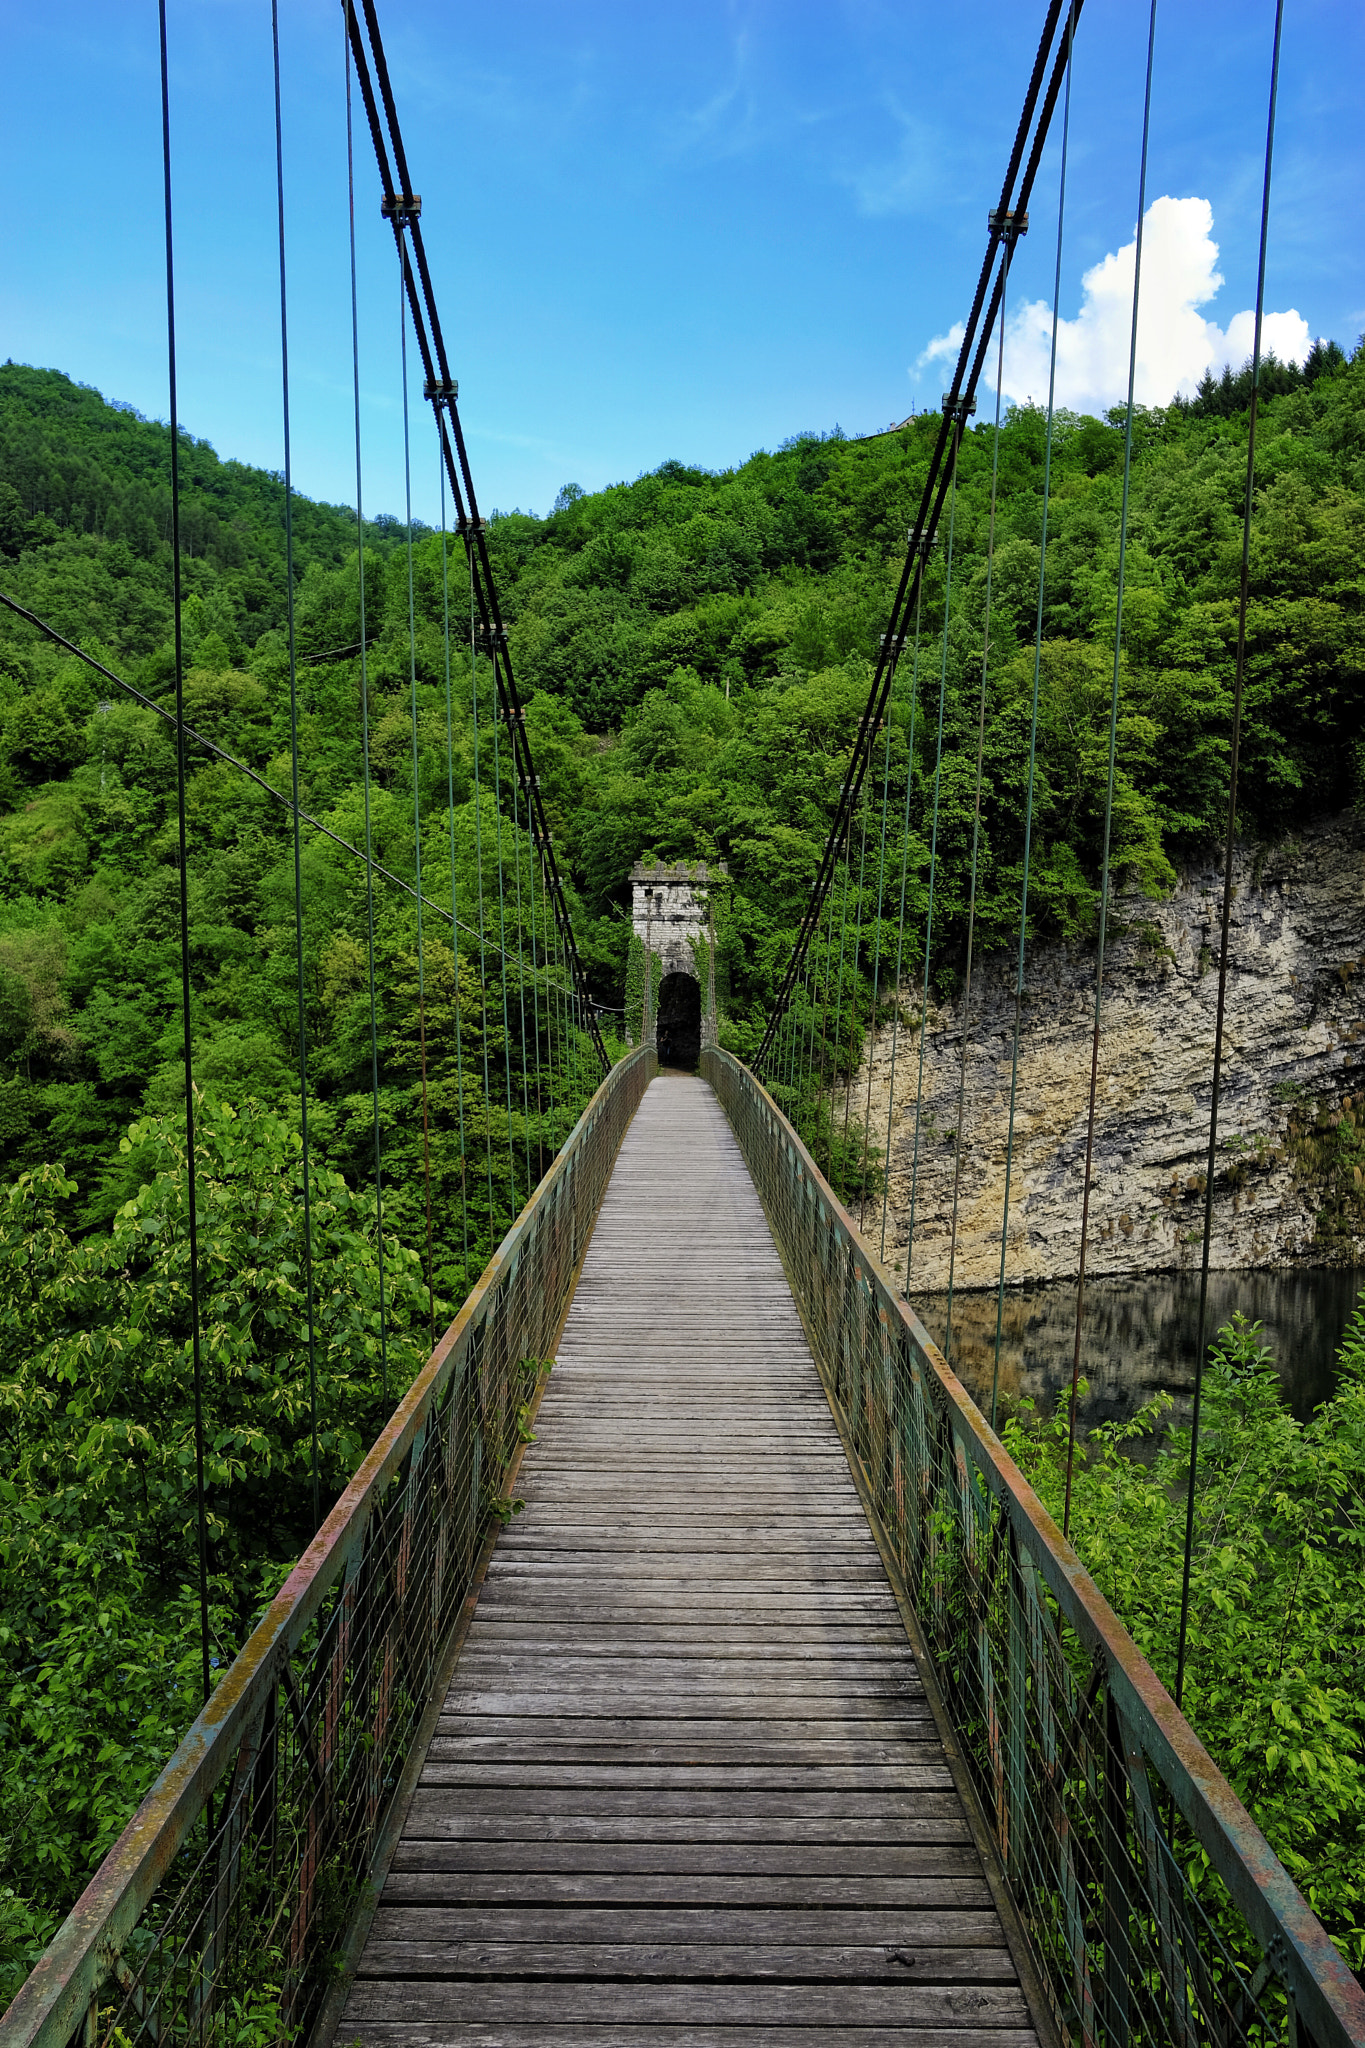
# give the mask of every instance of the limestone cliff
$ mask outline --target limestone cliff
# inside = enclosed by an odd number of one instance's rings
[[[1365,1085],[1365,824],[1353,812],[1270,847],[1241,849],[1235,863],[1213,1244],[1217,1268],[1360,1262],[1365,1249],[1365,1096],[1357,1119],[1354,1092]],[[1187,871],[1167,901],[1120,895],[1111,918],[1100,1045],[1088,1271],[1119,1276],[1197,1264],[1201,1239],[1222,891],[1221,867],[1212,861]],[[1094,947],[1039,946],[1026,964],[1006,1277],[1011,1282],[1074,1276],[1078,1261],[1094,998]],[[1014,1009],[1012,960],[978,964],[966,1024],[966,1085],[954,1283],[965,1288],[993,1285],[998,1275]],[[964,1022],[961,998],[929,1007],[915,1199],[912,1292],[947,1286]],[[887,1258],[903,1275],[914,1166],[919,1035],[917,990],[902,989],[890,1155]],[[872,1147],[884,1146],[892,1054],[891,1026],[878,1031],[853,1087],[853,1116],[863,1117],[870,1094]]]

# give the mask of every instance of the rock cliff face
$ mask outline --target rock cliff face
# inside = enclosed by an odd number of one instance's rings
[[[1235,865],[1214,1212],[1213,1263],[1218,1268],[1361,1262],[1365,1249],[1365,1101],[1365,1007],[1365,822],[1350,813],[1269,848],[1244,848]],[[1197,1265],[1202,1232],[1222,888],[1221,866],[1210,863],[1187,872],[1166,902],[1120,895],[1111,918],[1101,1029],[1087,1267],[1095,1275],[1130,1275]],[[960,1288],[994,1286],[999,1270],[1014,1009],[1012,960],[979,962],[966,1019],[960,999],[928,1010],[917,1168],[915,1103],[920,1047],[917,991],[905,987],[896,1046],[886,1260],[903,1276],[914,1183],[913,1294],[948,1286],[955,1174],[958,1216],[953,1281]],[[1012,1283],[1074,1276],[1078,1264],[1094,1005],[1095,949],[1042,946],[1028,959],[1022,1016],[1006,1273]],[[852,1115],[862,1118],[869,1099],[873,1153],[885,1143],[893,1045],[890,1027],[878,1032],[852,1090]],[[955,1144],[965,1027],[966,1052],[962,1155]],[[881,1221],[869,1202],[866,1222],[875,1242]]]

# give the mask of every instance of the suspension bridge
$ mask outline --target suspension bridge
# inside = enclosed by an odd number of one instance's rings
[[[899,686],[916,707],[924,565],[940,546],[951,578],[956,454],[1004,316],[1008,275],[1055,115],[1066,121],[1079,0],[1050,2],[916,523],[819,870],[753,1066],[720,1047],[711,937],[697,1074],[660,1064],[653,959],[646,957],[639,1044],[611,1064],[581,962],[515,677],[373,0],[345,1],[348,113],[354,80],[397,250],[407,341],[418,353],[469,590],[468,635],[446,616],[445,675],[468,652],[474,720],[492,719],[494,785],[472,902],[432,890],[417,815],[411,876],[346,840],[302,808],[296,714],[290,790],[254,778],[287,815],[295,849],[305,1190],[308,1154],[300,845],[321,832],[364,873],[373,969],[374,892],[389,889],[416,909],[423,1132],[428,1121],[423,919],[478,968],[481,1014],[467,1054],[486,1127],[500,1106],[506,1154],[460,1179],[464,1240],[491,1253],[453,1323],[436,1338],[430,1145],[424,1184],[431,1356],[284,1584],[236,1660],[211,1685],[206,1619],[202,1711],[0,2023],[0,2048],[181,2043],[623,2048],[638,2040],[780,2048],[823,2041],[1012,2047],[1365,2043],[1365,1993],[1195,1734],[1166,1691],[907,1303],[906,1282],[832,1190],[834,1088],[824,1172],[789,1116],[814,1068],[852,1089],[854,1022],[834,927],[866,848],[878,743]],[[191,1277],[197,1290],[185,763],[192,748],[254,772],[185,719],[177,584],[176,706],[143,697],[177,737]],[[163,6],[163,96],[174,466],[173,208]],[[1208,1184],[1211,1205],[1230,889],[1225,887]],[[288,495],[287,275],[280,152],[281,299]],[[880,911],[872,995],[901,989],[903,960],[882,957]],[[385,1199],[375,1038],[375,1201]],[[1239,651],[1228,841],[1230,861],[1242,668]],[[359,683],[367,720],[363,544]],[[208,1614],[200,1443],[200,1595]],[[1099,1045],[1107,873],[1095,987]],[[1023,999],[1028,853],[1017,970]]]

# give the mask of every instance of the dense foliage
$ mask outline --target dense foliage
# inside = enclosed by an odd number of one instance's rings
[[[1365,1554],[1365,1311],[1357,1311],[1340,1350],[1340,1388],[1306,1425],[1286,1411],[1273,1359],[1258,1343],[1259,1329],[1238,1318],[1222,1332],[1210,1357],[1199,1446],[1185,1711],[1353,1968],[1365,1970],[1365,1637],[1360,1614],[1360,1583]],[[1189,1466],[1189,1429],[1165,1429],[1163,1395],[1128,1422],[1078,1432],[1071,1535],[1096,1580],[1168,1687],[1174,1684]],[[1025,1414],[1005,1424],[1006,1442],[1052,1513],[1060,1520],[1065,1492],[1067,1418],[1064,1411],[1038,1426]],[[1156,1438],[1157,1455],[1147,1462],[1130,1454],[1142,1438]]]
[[[929,415],[861,443],[807,435],[721,475],[678,464],[590,496],[566,486],[550,517],[495,516],[489,533],[555,838],[579,892],[583,948],[601,1001],[621,1007],[626,973],[625,876],[640,854],[726,860],[733,883],[717,936],[730,1043],[752,1048],[817,863],[938,423]],[[175,988],[168,808],[173,754],[152,713],[101,699],[102,686],[12,620],[0,622],[0,715],[9,811],[1,820],[0,1130],[22,1163],[62,1156],[101,1221],[100,1164],[130,1116],[173,1097]],[[1243,792],[1245,828],[1268,835],[1355,797],[1365,681],[1365,355],[1323,347],[1304,373],[1277,367],[1259,436]],[[1155,892],[1169,883],[1173,859],[1217,830],[1225,800],[1245,429],[1235,378],[1137,422],[1121,687],[1116,842],[1118,863]],[[166,434],[57,374],[0,369],[5,587],[157,697],[169,688]],[[1036,929],[1083,937],[1093,918],[1103,803],[1123,435],[1114,422],[1063,415],[1057,425],[1042,652],[1040,758],[1030,899]],[[951,614],[943,632],[946,549],[937,552],[924,605],[908,847],[903,838],[910,661],[868,793],[889,796],[888,875],[909,855],[903,971],[916,972],[925,903],[939,687],[944,691],[935,972],[948,981],[965,934],[993,438],[987,423],[965,437],[954,525]],[[191,823],[201,1062],[207,1080],[282,1106],[292,1090],[291,917],[283,812],[227,768],[196,762]],[[280,484],[185,440],[190,708],[201,729],[280,783],[288,734]],[[443,589],[441,538],[419,532],[414,551],[417,644],[409,653],[405,532],[386,519],[366,529],[376,847],[387,865],[411,876],[414,766],[432,859],[440,859],[450,796],[467,827],[475,753],[466,656],[458,650],[447,774],[444,616],[467,617],[467,582],[454,558]],[[1002,433],[988,672],[977,943],[1003,942],[1017,919],[1045,432],[1042,413],[1016,408]],[[365,1090],[365,1030],[355,1028],[354,948],[365,939],[353,862],[316,842],[310,851],[309,1034],[335,1163],[360,1171],[362,1119],[341,1108]],[[303,669],[306,804],[350,841],[362,836],[357,661],[352,657]],[[357,645],[361,628],[352,516],[300,502],[297,521],[299,643],[309,657]],[[413,951],[412,917],[390,889],[380,905],[385,1087],[412,1084],[395,1045],[395,958]],[[899,892],[867,872],[859,964],[894,955]],[[484,699],[477,758],[489,787],[496,730]]]
[[[74,1236],[60,1218],[76,1189],[54,1165],[22,1174],[0,1198],[0,1940],[0,2000],[4,2000],[116,1834],[201,1703],[184,1119],[175,1113],[133,1124],[118,1153],[127,1192],[108,1228]],[[215,1666],[227,1664],[313,1529],[308,1365],[304,1337],[301,1147],[295,1124],[260,1108],[204,1107],[197,1143],[200,1272],[207,1306],[203,1334],[206,1459]],[[353,1192],[339,1173],[313,1173],[321,1497],[334,1499],[427,1351],[427,1298],[416,1255],[387,1240],[385,1316],[381,1325],[373,1191]]]
[[[0,610],[0,1141],[8,1186],[0,1223],[0,1994],[75,1892],[186,1722],[196,1674],[188,1428],[175,756],[166,721]],[[642,1007],[643,963],[630,957],[626,875],[640,856],[727,862],[732,885],[715,912],[725,1042],[752,1051],[817,866],[938,425],[928,416],[862,442],[809,433],[720,475],[676,463],[592,496],[567,485],[549,516],[494,515],[489,532],[544,796],[597,997],[623,1014]],[[468,581],[440,535],[378,518],[363,532],[373,851],[393,877],[416,880],[415,809],[425,892],[461,919],[458,964],[449,919],[429,914],[420,955],[412,895],[381,877],[374,900],[374,1040],[365,864],[315,831],[305,838],[303,948],[323,1340],[324,1485],[332,1492],[420,1354],[433,1312],[460,1298],[575,1116],[593,1074],[563,1010],[525,827],[506,785],[487,667],[444,622],[468,620]],[[295,950],[282,484],[183,436],[186,701],[194,727],[264,781],[191,748],[189,802],[192,1011],[203,1122],[215,1630],[225,1658],[306,1532]],[[1244,828],[1268,836],[1358,796],[1365,683],[1365,353],[1327,350],[1270,380],[1258,447],[1243,797]],[[1156,893],[1224,810],[1246,432],[1244,383],[1230,373],[1187,405],[1143,413],[1136,423],[1115,819],[1118,864]],[[0,585],[164,708],[172,690],[167,430],[60,374],[0,367]],[[868,845],[850,918],[858,1021],[869,1015],[871,972],[921,972],[930,815],[938,799],[939,888],[932,973],[950,986],[965,935],[985,617],[993,430],[978,423],[961,449],[951,571],[940,547],[926,585],[918,663],[908,656],[868,788]],[[1085,940],[1093,921],[1103,809],[1123,436],[1114,420],[1061,416],[1055,430],[1030,907],[1034,930]],[[1017,920],[1045,446],[1043,414],[1024,406],[1002,430],[987,681],[977,943],[1000,944]],[[366,802],[360,715],[360,592],[353,513],[294,501],[304,806],[350,847],[364,844]],[[1305,1678],[1292,1747],[1263,1744],[1258,1811],[1308,1756],[1359,1756]],[[372,1060],[377,1045],[392,1332],[379,1356]],[[1236,1776],[1254,1744],[1211,1698],[1205,1662],[1192,1691],[1197,1716]],[[1344,1939],[1360,1924],[1330,1838],[1314,1866]],[[434,1256],[425,1285],[421,1073],[426,1062]],[[528,1044],[560,1060],[541,1088],[523,1087],[517,1049]],[[1331,1767],[1342,1814],[1359,1810],[1345,1765]],[[830,1099],[793,1105],[813,1131]],[[858,1060],[856,1027],[829,1057]]]

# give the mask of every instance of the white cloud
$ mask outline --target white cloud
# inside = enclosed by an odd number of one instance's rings
[[[953,324],[946,334],[934,337],[918,357],[914,366],[916,372],[922,371],[931,363],[940,361],[950,365],[956,361],[965,335],[965,324],[959,320]]]
[[[1235,312],[1224,329],[1203,314],[1222,286],[1211,204],[1203,198],[1155,199],[1145,215],[1142,280],[1135,383],[1135,398],[1142,404],[1167,404],[1177,394],[1190,395],[1206,369],[1220,370],[1225,361],[1238,368],[1251,354],[1255,315],[1250,311]],[[1079,410],[1098,410],[1126,399],[1136,239],[1085,272],[1081,307],[1076,319],[1058,321],[1057,402]],[[1008,318],[1005,353],[1005,390],[1010,397],[1043,403],[1047,397],[1052,310],[1044,301],[1021,304]],[[1303,361],[1312,343],[1308,324],[1295,309],[1264,315],[1262,346],[1284,360]],[[917,368],[934,358],[949,338],[931,341]]]

